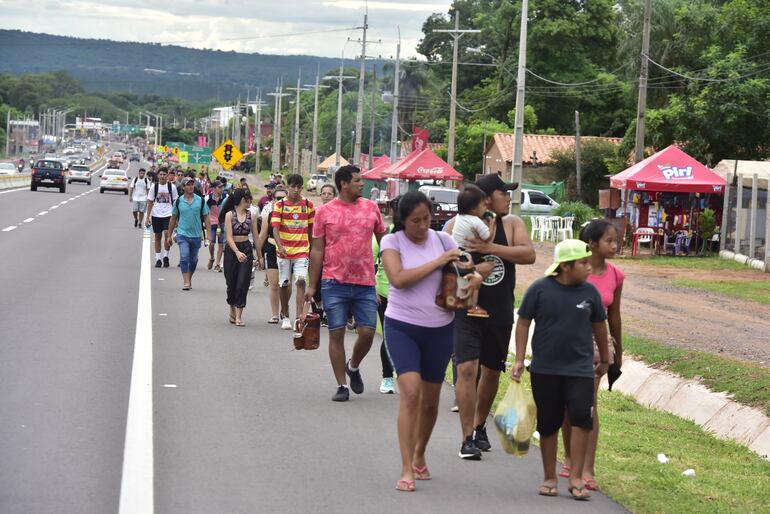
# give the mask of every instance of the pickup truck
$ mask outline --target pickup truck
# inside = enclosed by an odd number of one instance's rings
[[[430,199],[433,204],[433,208],[431,224],[431,228],[440,231],[448,220],[456,216],[457,212],[457,198],[459,194],[459,190],[445,187],[426,185],[419,187],[419,191],[426,195]]]
[[[38,186],[47,187],[58,187],[61,193],[65,193],[67,180],[65,169],[62,163],[58,160],[43,159],[35,162],[31,169],[31,191],[36,191]]]

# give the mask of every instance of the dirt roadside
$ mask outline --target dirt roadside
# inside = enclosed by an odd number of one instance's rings
[[[731,298],[688,288],[674,286],[669,280],[676,278],[760,281],[770,281],[770,275],[753,270],[697,270],[652,266],[622,258],[612,261],[625,272],[622,306],[624,330],[633,335],[669,345],[731,356],[770,367],[770,306]],[[553,244],[535,242],[537,260],[533,266],[517,266],[518,289],[522,290],[541,275],[552,261]]]

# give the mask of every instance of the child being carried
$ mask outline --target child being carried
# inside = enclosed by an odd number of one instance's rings
[[[486,206],[487,196],[481,189],[474,185],[468,184],[459,194],[457,199],[458,213],[454,224],[452,236],[462,250],[475,238],[488,242],[492,241],[495,235],[495,214],[487,210]],[[467,316],[488,318],[489,314],[486,310],[478,305],[478,291],[475,291],[469,303],[470,307],[467,311]],[[461,259],[456,263],[459,269],[470,269],[474,268],[474,262],[481,256],[473,255],[473,260]]]

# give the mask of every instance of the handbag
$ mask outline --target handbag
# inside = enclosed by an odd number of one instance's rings
[[[295,322],[293,337],[293,345],[296,350],[314,350],[320,347],[320,336],[321,322],[319,314],[311,311],[311,302],[305,302],[301,316]]]
[[[438,306],[448,310],[466,310],[473,307],[473,296],[469,294],[464,297],[459,294],[461,290],[467,288],[467,279],[463,278],[467,275],[471,274],[475,271],[472,265],[466,268],[459,266],[457,262],[449,262],[442,269],[442,277],[440,290],[436,297],[435,302]],[[472,257],[466,252],[461,252],[460,260],[472,263]],[[441,237],[437,232],[437,234],[444,250],[448,251]]]

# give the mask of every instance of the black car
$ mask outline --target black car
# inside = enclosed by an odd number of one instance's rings
[[[57,187],[61,193],[66,192],[66,173],[63,163],[57,160],[51,160],[43,159],[35,162],[31,169],[31,191],[36,191],[38,186],[47,187]]]
[[[140,155],[137,153],[131,153],[129,157],[129,162],[133,161],[140,162]]]

